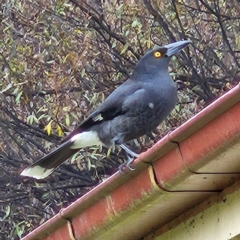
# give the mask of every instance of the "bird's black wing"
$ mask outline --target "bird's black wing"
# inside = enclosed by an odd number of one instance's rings
[[[63,140],[63,142],[67,141],[75,135],[84,131],[86,131],[93,126],[98,124],[104,121],[110,120],[116,117],[117,116],[124,114],[127,108],[123,108],[123,104],[127,98],[129,98],[137,91],[142,88],[142,85],[129,79],[129,80],[124,83],[113,92],[112,92],[106,100],[92,113],[72,132]]]

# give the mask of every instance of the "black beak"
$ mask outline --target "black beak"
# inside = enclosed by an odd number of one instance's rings
[[[182,40],[184,41],[180,41],[166,45],[163,47],[167,49],[166,56],[170,57],[171,56],[175,54],[176,53],[177,53],[190,43],[192,42],[189,40]]]

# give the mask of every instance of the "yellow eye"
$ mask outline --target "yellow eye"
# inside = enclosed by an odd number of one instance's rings
[[[154,53],[154,57],[156,58],[160,58],[162,56],[161,52],[157,51],[155,52]]]

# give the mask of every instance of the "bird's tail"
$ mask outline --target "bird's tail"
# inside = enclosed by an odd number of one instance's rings
[[[38,179],[42,179],[46,177],[52,173],[58,166],[82,148],[101,144],[101,142],[96,131],[87,131],[85,132],[79,133],[75,135],[66,141],[65,141],[57,148],[47,155],[25,169],[21,174],[22,176],[26,176],[31,177]]]
[[[79,149],[72,149],[71,147],[73,144],[71,140],[67,140],[69,141],[65,142],[56,149],[49,154],[39,160],[28,167],[24,170],[22,171],[21,175],[24,176],[32,177],[38,179],[42,179],[46,177],[52,173],[57,167],[70,157],[77,152],[78,152]]]

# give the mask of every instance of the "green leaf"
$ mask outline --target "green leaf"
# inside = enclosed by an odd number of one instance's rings
[[[85,73],[85,69],[82,69],[81,73],[81,77],[84,77]]]
[[[133,21],[131,26],[134,27],[138,26],[140,24],[138,20],[135,20]]]
[[[177,104],[175,107],[176,112],[180,112],[181,108],[180,109],[180,104]]]
[[[23,92],[21,91],[20,91],[17,96],[15,102],[16,100],[16,104],[19,104],[20,100],[21,97]]]
[[[112,48],[115,48],[116,46],[116,42],[115,40],[112,44]]]
[[[31,126],[33,123],[34,122],[39,123],[39,122],[35,115],[31,115],[27,117],[27,124],[28,122]]]
[[[14,225],[16,233],[19,238],[21,239],[22,237],[23,232],[24,234],[24,227],[26,226],[22,225],[24,226],[19,226],[23,223],[24,223],[26,222],[21,222],[17,224],[14,224],[15,226]]]
[[[72,157],[70,163],[71,161],[71,164],[75,161],[79,153],[78,151],[77,153],[75,153]]]
[[[70,119],[69,114],[66,114],[66,116],[65,121],[67,126],[70,126]]]
[[[123,47],[120,53],[121,56],[124,52],[125,53],[129,46],[127,42]]]
[[[5,214],[3,217],[0,217],[0,220],[3,221],[10,215],[11,209],[9,205],[7,207],[6,205]]]

